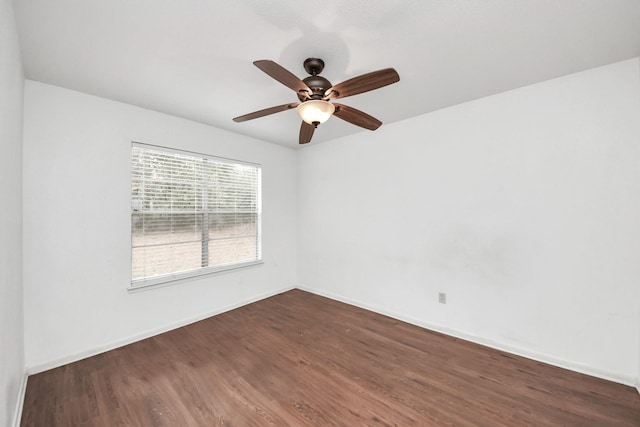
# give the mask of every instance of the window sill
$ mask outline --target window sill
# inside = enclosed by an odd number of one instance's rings
[[[153,278],[136,280],[132,281],[127,289],[129,293],[133,293],[172,285],[177,283],[200,278],[206,276],[230,272],[234,270],[242,269],[257,266],[265,263],[261,260],[253,261],[217,267],[194,271],[180,273],[170,274]]]

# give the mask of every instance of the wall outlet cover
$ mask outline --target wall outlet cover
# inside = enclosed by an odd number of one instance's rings
[[[442,292],[439,292],[438,295],[438,302],[444,304],[446,304],[446,293]]]

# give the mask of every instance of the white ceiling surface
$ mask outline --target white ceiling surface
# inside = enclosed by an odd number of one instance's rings
[[[400,75],[400,83],[339,101],[367,112],[387,124],[477,98],[640,55],[640,0],[349,0],[302,1],[224,0],[13,0],[27,79],[32,79],[186,118],[271,142],[296,147],[300,120],[293,110],[242,123],[233,122],[232,117],[297,100],[295,93],[251,65],[255,59],[272,59],[301,78],[307,77],[301,63],[308,57],[321,57],[326,65],[322,75],[335,84],[357,75],[393,66]],[[312,144],[358,132],[369,132],[334,117],[316,130]]]

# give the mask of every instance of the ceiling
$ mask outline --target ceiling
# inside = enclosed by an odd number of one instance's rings
[[[13,0],[26,76],[32,79],[174,115],[282,145],[297,147],[300,118],[291,110],[243,123],[233,123],[232,117],[297,100],[295,93],[251,65],[255,59],[272,59],[301,78],[307,77],[302,65],[306,57],[322,57],[326,65],[322,75],[335,84],[357,75],[393,66],[401,76],[399,83],[339,101],[369,113],[387,124],[463,102],[640,55],[640,0],[329,0],[313,2],[274,0]],[[356,132],[370,132],[333,118],[316,130],[312,145]]]

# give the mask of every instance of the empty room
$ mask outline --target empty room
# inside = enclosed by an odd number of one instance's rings
[[[327,425],[446,426],[640,426],[640,2],[636,0],[328,1],[323,2],[186,0],[0,0],[0,355],[0,426],[323,426]]]

